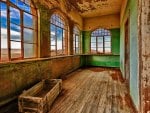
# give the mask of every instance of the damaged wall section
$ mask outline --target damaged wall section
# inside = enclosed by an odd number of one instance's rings
[[[141,113],[149,113],[150,111],[150,1],[148,0],[139,0],[139,41],[140,57],[139,56],[140,64],[140,80],[141,80],[140,85],[141,91],[140,89],[141,101]]]

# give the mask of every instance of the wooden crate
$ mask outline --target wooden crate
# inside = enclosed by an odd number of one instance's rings
[[[61,91],[62,87],[62,80],[60,79],[46,79],[48,80],[44,80],[38,83],[34,86],[28,90],[23,92],[19,97],[18,100],[19,112],[32,113],[30,112],[39,113],[45,113],[49,111],[50,110],[50,106],[51,106],[53,102]]]

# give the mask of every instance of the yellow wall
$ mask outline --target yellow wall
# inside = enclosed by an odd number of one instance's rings
[[[120,28],[120,15],[118,14],[114,15],[110,15],[102,16],[98,17],[90,18],[83,19],[83,26],[84,24],[83,29],[85,31],[89,31],[93,30],[97,28],[106,28],[107,29]]]

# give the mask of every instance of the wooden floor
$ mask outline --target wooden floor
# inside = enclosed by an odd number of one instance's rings
[[[86,69],[81,69],[73,73],[67,78],[63,82],[63,89],[60,95],[56,100],[50,110],[49,113],[134,113],[133,107],[130,97],[121,77],[120,71],[119,70],[115,70],[100,68],[90,68]]]
[[[63,87],[62,91],[52,106],[50,111],[47,113],[135,113],[129,94],[121,77],[120,71],[118,70],[102,68],[87,68],[85,69],[80,69],[68,75],[63,81]],[[0,109],[0,113],[18,113],[17,107],[17,103],[15,102],[10,105],[7,106],[2,109]]]

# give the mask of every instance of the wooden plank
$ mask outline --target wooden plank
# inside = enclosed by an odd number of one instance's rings
[[[68,78],[63,81],[63,90],[60,94],[60,95],[55,101],[49,112],[50,113],[132,113],[132,111],[130,107],[126,105],[125,97],[126,93],[128,93],[124,83],[121,82],[118,76],[121,76],[119,70],[113,70],[109,69],[105,69],[100,71],[97,71],[98,69],[95,71],[91,69],[83,69],[79,71],[77,71],[71,74]],[[116,74],[116,76],[115,80],[111,75],[112,73]]]

